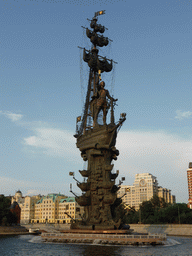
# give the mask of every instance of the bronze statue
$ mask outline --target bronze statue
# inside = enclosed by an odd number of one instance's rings
[[[99,86],[98,91],[98,95],[99,95],[96,102],[96,112],[94,116],[93,126],[95,126],[97,123],[97,119],[99,114],[102,109],[103,113],[103,124],[106,125],[106,118],[107,112],[110,107],[111,103],[118,100],[119,99],[114,99],[114,98],[110,96],[109,92],[103,87],[105,87],[105,83],[106,82],[102,81]],[[109,105],[107,100],[106,97],[108,97],[111,101],[110,105]]]
[[[85,180],[81,183],[74,178],[77,182],[77,186],[82,190],[82,195],[78,196],[74,194],[79,205],[84,206],[85,212],[84,220],[72,224],[70,228],[79,229],[111,230],[119,228],[121,220],[117,219],[115,211],[121,202],[121,199],[117,198],[117,192],[120,186],[114,184],[119,172],[113,173],[113,164],[111,164],[112,160],[116,160],[119,153],[115,146],[116,142],[117,132],[120,128],[126,119],[126,114],[122,114],[121,117],[117,123],[115,123],[114,116],[114,104],[117,99],[114,99],[105,88],[105,81],[100,82],[102,72],[111,72],[114,61],[98,55],[99,51],[97,47],[107,46],[109,39],[97,34],[97,32],[103,33],[105,31],[105,27],[97,23],[97,16],[104,13],[102,12],[97,12],[91,21],[90,25],[93,30],[86,29],[86,34],[93,44],[92,50],[88,51],[84,49],[84,54],[83,58],[85,62],[87,62],[90,68],[88,86],[83,115],[77,118],[77,128],[75,136],[77,140],[76,144],[81,152],[81,155],[84,161],[87,161],[87,170],[83,170],[79,171],[84,179]],[[103,120],[103,124],[98,126],[98,116],[102,109]],[[109,108],[111,116],[109,125],[105,122]],[[107,102],[109,98],[110,103]]]

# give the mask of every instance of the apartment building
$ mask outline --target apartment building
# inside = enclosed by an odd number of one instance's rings
[[[168,189],[162,187],[158,187],[158,197],[162,198],[166,201],[164,202],[170,203],[172,204],[176,202],[176,199],[174,195],[171,195],[171,191],[172,190]]]
[[[192,209],[192,162],[189,163],[189,168],[187,169],[187,173],[188,187],[188,192],[189,196],[188,203],[189,208]]]
[[[35,210],[35,204],[41,197],[40,195],[36,196],[29,196],[23,197],[22,193],[19,189],[11,199],[11,203],[17,202],[21,210],[20,215],[20,223],[22,224],[26,224],[30,223],[33,218],[34,220]]]
[[[35,208],[35,214],[33,220],[32,218],[32,223],[55,223],[57,218],[58,218],[59,212],[59,201],[66,198],[66,196],[61,194],[57,194],[51,193],[53,194],[48,194],[47,196],[43,196],[40,200],[37,201],[34,208]]]
[[[84,207],[79,206],[76,201],[74,197],[68,197],[59,193],[58,195],[53,193],[46,196],[36,195],[38,196],[30,196],[22,197],[22,193],[19,189],[11,199],[12,204],[15,202],[17,202],[21,210],[20,217],[20,224],[37,223],[70,223],[72,219],[80,220],[83,216],[84,211]]]
[[[19,205],[21,209],[21,214],[20,223],[22,224],[26,224],[31,223],[31,220],[34,219],[35,213],[35,206],[36,202],[42,197],[39,195],[35,196],[27,196],[24,198],[24,202],[19,204]]]
[[[121,187],[117,195],[118,197],[122,197],[123,203],[128,207],[132,207],[136,209],[137,210],[139,209],[139,205],[144,201],[147,201],[151,199],[155,194],[159,196],[164,198],[166,202],[171,203],[175,202],[175,196],[171,196],[171,190],[165,189],[161,187],[158,186],[158,182],[156,177],[149,173],[140,173],[142,174],[137,174],[136,173],[134,182],[132,186],[128,185],[121,185]]]
[[[83,217],[84,211],[84,207],[78,205],[78,203],[76,202],[74,197],[68,197],[70,198],[63,199],[60,201],[59,206],[59,212],[58,217],[56,221],[58,222],[56,223],[70,223],[71,221],[71,219],[81,220]]]
[[[34,219],[30,222],[35,223],[69,223],[74,219],[78,220],[82,218],[84,211],[84,207],[80,207],[76,202],[74,197],[66,197],[65,195],[57,194],[47,194],[49,195],[43,197],[38,201],[36,202],[35,207],[35,212]]]

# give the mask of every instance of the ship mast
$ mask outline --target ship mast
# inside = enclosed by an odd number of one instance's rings
[[[103,34],[106,28],[100,24],[97,23],[98,18],[96,18],[100,15],[106,14],[104,10],[95,13],[94,17],[90,20],[90,26],[92,30],[83,27],[86,31],[86,35],[90,40],[92,44],[91,50],[86,50],[85,48],[79,47],[79,48],[83,49],[83,60],[88,63],[89,68],[89,76],[87,88],[87,92],[82,118],[77,118],[77,129],[75,137],[78,137],[85,133],[85,131],[93,128],[93,123],[95,108],[95,100],[97,96],[99,83],[101,79],[101,73],[106,72],[110,72],[112,69],[112,63],[115,63],[112,59],[110,60],[105,57],[98,55],[99,51],[98,47],[108,46],[109,41],[108,37],[104,37]],[[114,119],[113,106],[111,108],[111,120],[114,124]],[[91,124],[90,122],[91,119]]]
[[[77,126],[77,133],[75,136],[77,139],[76,145],[79,150],[84,161],[87,161],[87,170],[80,170],[79,172],[84,179],[83,183],[74,178],[77,182],[77,186],[81,189],[83,195],[77,196],[71,191],[76,196],[76,201],[80,206],[84,206],[85,213],[85,217],[83,221],[77,222],[71,224],[71,229],[102,230],[108,230],[119,229],[121,221],[116,212],[117,207],[119,206],[122,200],[116,196],[120,185],[115,185],[115,181],[119,173],[118,171],[114,174],[112,161],[117,159],[119,152],[115,147],[117,134],[118,130],[122,125],[126,118],[126,114],[122,114],[117,124],[115,124],[114,115],[114,104],[117,100],[112,97],[107,89],[105,89],[105,82],[101,81],[101,73],[111,71],[113,61],[99,55],[99,47],[107,46],[109,42],[108,38],[101,35],[105,32],[105,27],[97,23],[97,16],[105,13],[102,10],[101,12],[97,12],[90,22],[90,26],[92,30],[86,28],[86,34],[92,44],[91,50],[87,50],[84,48],[83,60],[87,63],[90,68],[88,86],[84,110],[80,126]],[[111,108],[111,116],[109,125],[106,122],[106,118],[109,108]],[[100,112],[102,112],[103,124],[101,124],[97,121]],[[90,126],[90,118],[92,122]],[[77,121],[80,121],[79,116]]]

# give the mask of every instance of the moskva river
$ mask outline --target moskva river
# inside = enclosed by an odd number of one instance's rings
[[[0,256],[13,256],[17,255],[22,256],[26,256],[30,255],[37,256],[75,256],[125,256],[129,255],[136,256],[150,256],[175,256],[180,255],[185,256],[192,255],[192,237],[168,237],[168,245],[158,246],[145,246],[141,247],[137,246],[117,246],[95,245],[91,245],[67,244],[41,243],[41,237],[37,236],[29,235],[21,235],[23,236],[7,237],[0,237]]]

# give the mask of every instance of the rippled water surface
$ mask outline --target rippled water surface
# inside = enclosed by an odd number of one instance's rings
[[[180,255],[185,256],[192,255],[192,238],[184,237],[168,237],[169,241],[174,240],[180,243],[173,246],[150,246],[146,247],[124,246],[115,246],[93,245],[64,244],[45,243],[41,243],[40,237],[29,235],[22,236],[8,237],[0,237],[0,256],[11,256],[15,255],[24,256],[30,255],[37,256],[52,256],[50,255],[59,256],[61,255],[72,256],[125,256],[129,255],[138,256],[136,255],[142,256],[146,255],[155,256],[167,256],[165,255],[172,256]]]

